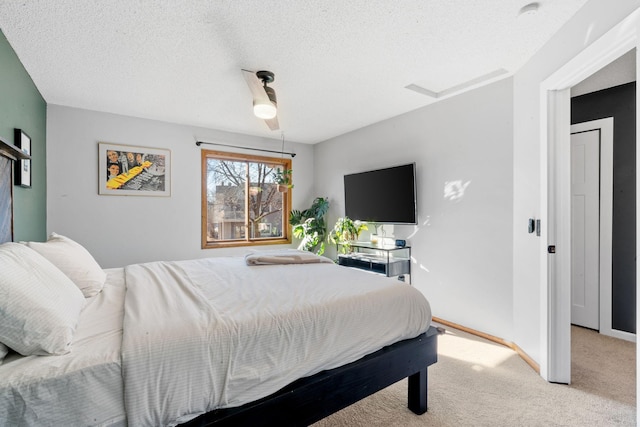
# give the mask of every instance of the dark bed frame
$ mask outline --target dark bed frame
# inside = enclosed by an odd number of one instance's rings
[[[432,325],[427,331],[415,338],[395,343],[352,363],[297,380],[272,395],[236,408],[221,409],[206,413],[182,425],[186,427],[205,426],[307,426],[340,410],[403,379],[408,377],[408,409],[419,415],[427,412],[427,367],[437,362],[437,336],[440,332]]]

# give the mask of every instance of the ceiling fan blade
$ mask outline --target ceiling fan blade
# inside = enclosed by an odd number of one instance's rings
[[[277,116],[271,119],[266,119],[264,120],[265,122],[272,131],[275,130],[279,130],[279,125],[278,121]]]
[[[261,81],[257,77],[255,72],[243,69],[242,68],[243,75],[248,85],[253,97],[255,101],[259,100],[260,101],[268,102],[268,96],[263,86]]]

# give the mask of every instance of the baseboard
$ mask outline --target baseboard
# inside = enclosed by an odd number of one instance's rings
[[[536,373],[540,374],[540,369],[539,365],[518,346],[515,344],[489,334],[466,327],[443,319],[437,317],[433,317],[432,320],[437,323],[474,335],[510,348],[518,354]]]
[[[636,343],[636,334],[631,333],[624,331],[619,330],[611,329],[606,330],[605,328],[601,328],[599,332],[600,334],[620,339]]]

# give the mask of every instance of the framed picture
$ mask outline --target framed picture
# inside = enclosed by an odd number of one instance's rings
[[[98,142],[99,152],[98,158],[99,162],[99,195],[152,196],[171,196],[171,150],[146,147],[113,144]]]
[[[16,165],[15,170],[15,175],[14,179],[15,185],[19,185],[23,187],[30,188],[32,175],[31,161],[30,159],[26,160],[20,159]],[[31,139],[25,132],[20,129],[14,129],[14,143],[20,150],[29,155],[31,155]]]

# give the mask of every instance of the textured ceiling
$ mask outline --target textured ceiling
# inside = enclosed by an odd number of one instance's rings
[[[475,86],[510,75],[523,65],[587,0],[542,0],[537,15],[518,17],[518,11],[528,0],[348,0],[303,1],[295,0],[48,0],[0,0],[0,27],[48,103],[95,110],[280,139],[282,131],[288,140],[312,144],[409,111]],[[251,113],[252,98],[240,69],[265,69],[275,72],[273,87],[278,95],[280,131],[272,131]],[[416,92],[415,86],[440,98]]]

